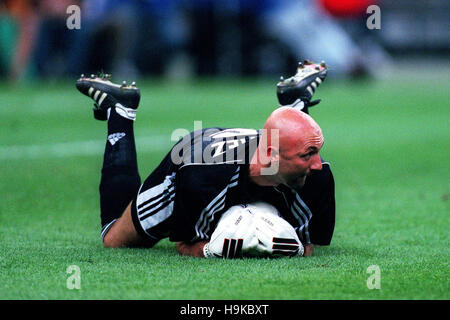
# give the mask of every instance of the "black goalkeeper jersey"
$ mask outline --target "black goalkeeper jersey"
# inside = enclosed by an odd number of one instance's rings
[[[261,187],[252,182],[249,177],[249,168],[250,162],[259,142],[260,131],[248,129],[236,129],[210,128],[194,132],[180,140],[143,184],[133,203],[133,220],[137,229],[142,235],[158,240],[167,237],[172,241],[196,241],[209,239],[222,214],[233,205],[258,201],[268,202],[278,209],[282,217],[293,226],[302,242],[328,246],[333,235],[335,220],[334,180],[328,162],[323,162],[323,169],[307,177],[305,185],[298,191],[282,185],[275,187]]]

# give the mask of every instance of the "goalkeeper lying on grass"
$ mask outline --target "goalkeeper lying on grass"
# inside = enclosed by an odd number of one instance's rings
[[[326,77],[327,69],[324,63],[319,65],[307,61],[299,64],[296,75],[277,84],[277,94],[280,105],[268,118],[261,130],[212,128],[197,130],[181,138],[152,173],[141,183],[138,170],[133,128],[141,93],[134,83],[118,85],[110,82],[108,76],[96,77],[81,77],[76,84],[78,90],[94,100],[94,117],[99,120],[107,120],[108,134],[104,156],[100,186],[101,234],[105,247],[152,247],[160,240],[168,237],[170,241],[177,242],[177,249],[180,254],[201,257],[216,256],[230,258],[252,253],[295,255],[312,255],[314,245],[329,245],[333,234],[335,215],[334,180],[328,163],[323,161],[319,155],[324,140],[320,127],[308,114],[308,108],[319,101],[310,101],[316,88]],[[260,217],[266,224],[256,223],[251,219],[241,223],[238,215],[233,224],[219,222],[223,214],[236,205],[253,203],[258,201],[269,203],[279,216]]]

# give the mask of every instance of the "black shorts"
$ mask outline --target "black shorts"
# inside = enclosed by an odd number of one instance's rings
[[[176,167],[171,160],[170,152],[155,170],[149,175],[141,186],[131,205],[131,215],[136,230],[147,242],[155,244],[160,240],[169,236],[171,221],[175,199],[175,189]]]

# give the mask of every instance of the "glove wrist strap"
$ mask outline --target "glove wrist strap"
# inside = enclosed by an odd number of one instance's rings
[[[300,256],[303,256],[304,252],[304,247],[300,242],[298,253],[296,253]]]
[[[205,244],[203,248],[203,254],[205,258],[209,258],[214,256],[213,255],[209,248],[209,242]]]

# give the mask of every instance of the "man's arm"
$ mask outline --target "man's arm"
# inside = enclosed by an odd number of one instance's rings
[[[177,250],[180,255],[190,256],[199,257],[204,257],[203,250],[203,248],[208,241],[200,241],[198,242],[191,243],[183,242],[177,242],[176,245]]]

